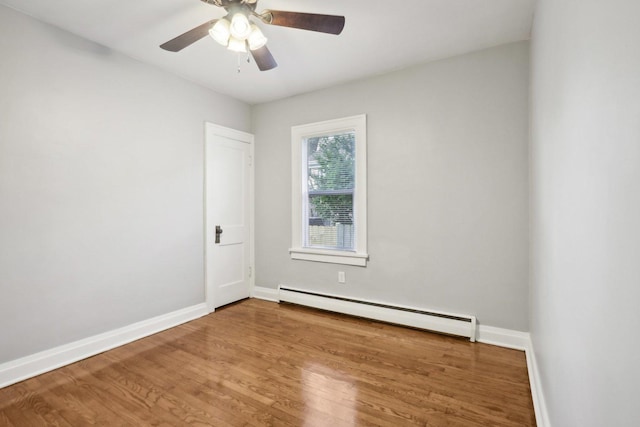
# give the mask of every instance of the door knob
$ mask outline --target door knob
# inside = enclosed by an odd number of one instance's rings
[[[220,243],[220,236],[223,232],[223,231],[220,225],[216,225],[215,228],[215,243],[218,244]]]

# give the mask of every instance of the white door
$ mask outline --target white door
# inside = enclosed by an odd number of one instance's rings
[[[253,171],[252,159],[253,153],[253,135],[207,123],[206,128],[205,166],[206,218],[206,299],[209,313],[216,308],[250,296],[252,285],[252,253]]]

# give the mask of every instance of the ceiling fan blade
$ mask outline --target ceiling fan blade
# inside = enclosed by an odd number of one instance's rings
[[[217,20],[217,19],[207,22],[186,32],[183,34],[159,46],[163,49],[172,52],[177,52],[183,49],[208,35],[209,30]]]
[[[345,24],[345,16],[293,12],[273,10],[267,10],[260,14],[266,24],[295,28],[326,33],[338,35],[342,32]]]
[[[254,60],[261,71],[266,71],[277,67],[277,63],[269,50],[266,45],[258,49],[250,51]]]

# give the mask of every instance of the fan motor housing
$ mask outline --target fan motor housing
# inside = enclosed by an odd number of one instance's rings
[[[224,8],[224,9],[229,10],[229,8],[247,8],[250,12],[254,11],[257,5],[257,0],[201,0],[202,2]]]

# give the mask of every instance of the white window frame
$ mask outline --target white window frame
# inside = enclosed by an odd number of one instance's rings
[[[292,259],[359,266],[366,266],[368,258],[367,247],[367,155],[366,114],[303,125],[293,126],[291,131],[292,145],[292,245],[289,251]],[[329,250],[304,247],[304,228],[303,220],[306,201],[303,197],[303,190],[307,186],[303,180],[303,169],[306,165],[303,161],[303,143],[307,138],[344,132],[355,130],[356,152],[356,161],[354,203],[354,221],[356,228],[354,244],[354,250]]]

